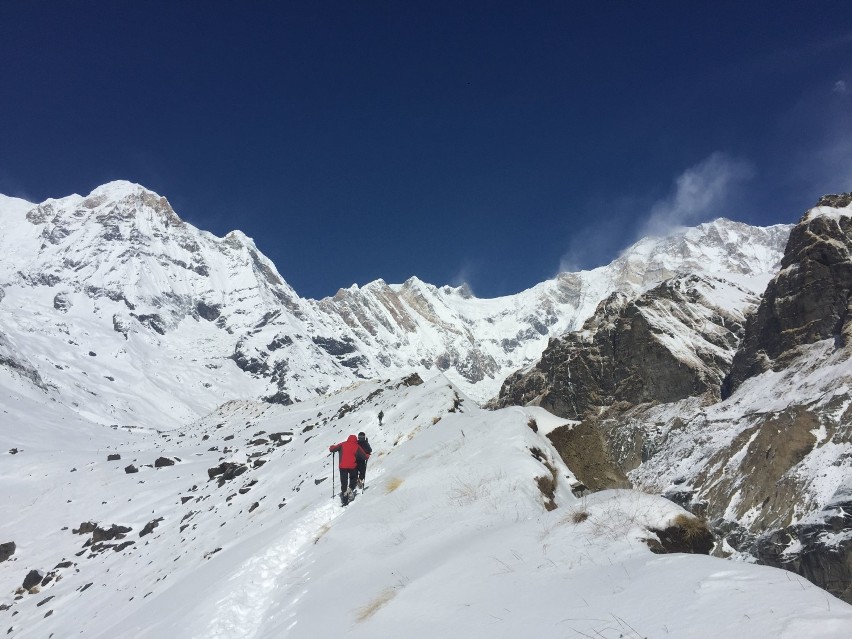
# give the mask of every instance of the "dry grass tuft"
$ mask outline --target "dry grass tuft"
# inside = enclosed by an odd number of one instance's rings
[[[684,514],[679,514],[674,518],[673,525],[681,529],[684,541],[690,543],[707,535],[709,531],[706,521],[697,517]]]
[[[390,477],[385,483],[385,492],[388,494],[393,492],[399,488],[404,481],[401,477]]]
[[[432,425],[435,425],[442,420],[440,416],[437,416],[432,418]]]
[[[555,497],[556,481],[555,477],[552,475],[550,476],[540,476],[535,478],[536,483],[540,491],[545,498],[545,503],[544,505],[547,511],[551,511],[557,508],[554,498]]]
[[[584,510],[578,510],[570,513],[570,519],[573,523],[578,524],[583,522],[587,520],[590,515],[588,511]]]
[[[549,475],[540,476],[535,478],[536,483],[540,491],[545,498],[545,507],[547,511],[551,511],[557,508],[555,500],[555,492],[558,480],[558,474],[556,469],[547,456],[540,448],[534,447],[529,450],[533,457],[547,468]]]
[[[538,431],[538,427],[537,422],[534,418],[530,417],[527,423],[528,427],[532,430],[537,433]]]
[[[360,623],[365,621],[375,614],[384,606],[396,596],[396,589],[392,588],[387,588],[383,591],[369,603],[357,610],[356,617],[356,621]]]
[[[486,495],[488,486],[486,479],[481,479],[477,482],[464,481],[457,477],[449,493],[450,499],[458,505],[463,506],[469,505],[480,500]]]

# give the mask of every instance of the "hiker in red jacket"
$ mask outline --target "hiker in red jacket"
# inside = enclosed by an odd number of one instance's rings
[[[358,474],[357,473],[358,462],[363,460],[365,463],[368,455],[361,447],[358,442],[358,438],[354,434],[349,436],[347,440],[329,447],[331,453],[340,452],[339,464],[341,483],[341,501],[344,506],[348,504],[352,497],[357,483]]]

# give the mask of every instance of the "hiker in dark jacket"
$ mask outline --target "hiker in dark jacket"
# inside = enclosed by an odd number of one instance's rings
[[[357,468],[359,459],[364,459],[366,462],[367,454],[359,445],[356,435],[350,435],[346,441],[330,446],[329,451],[333,453],[340,452],[339,464],[341,483],[341,501],[344,506],[351,500],[357,483]]]
[[[363,489],[364,485],[367,461],[367,460],[372,453],[372,448],[368,441],[364,432],[359,432],[358,437],[358,443],[360,447],[366,454],[366,458],[357,460],[357,484],[359,488]]]

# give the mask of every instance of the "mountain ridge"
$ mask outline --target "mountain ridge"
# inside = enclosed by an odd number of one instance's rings
[[[273,401],[297,401],[364,378],[407,374],[421,369],[443,372],[479,401],[495,396],[505,375],[537,360],[548,339],[576,328],[613,289],[632,295],[682,270],[718,271],[753,288],[759,288],[778,259],[787,227],[780,225],[763,229],[721,219],[657,241],[645,240],[637,244],[641,259],[628,250],[609,265],[577,273],[564,273],[514,295],[481,300],[462,287],[434,286],[414,277],[401,284],[388,284],[380,279],[318,300],[302,299],[244,233],[234,230],[221,239],[180,219],[166,199],[139,185],[118,180],[93,190],[89,195],[47,200],[30,208],[22,221],[20,203],[0,215],[0,287],[5,298],[3,310],[19,317],[24,331],[70,332],[67,318],[79,316],[79,320],[105,326],[102,340],[116,358],[130,341],[149,353],[140,359],[160,359],[161,343],[177,353],[185,349],[199,363],[197,381],[205,389],[218,389],[218,397],[266,397]],[[81,365],[68,366],[24,349],[23,357],[48,380]],[[188,392],[173,420],[160,412],[157,417],[172,423],[200,415],[188,407],[198,400]],[[137,407],[101,417],[105,423],[135,422]],[[64,384],[99,392],[91,378],[78,375]],[[170,344],[180,334],[182,343]]]

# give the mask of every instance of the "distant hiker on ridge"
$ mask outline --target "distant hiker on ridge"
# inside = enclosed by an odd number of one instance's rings
[[[366,463],[367,453],[359,446],[357,436],[352,434],[343,442],[330,446],[328,450],[332,453],[340,452],[339,463],[341,486],[341,502],[343,506],[347,505],[352,498],[357,482],[357,467],[359,459],[363,459]]]
[[[380,411],[378,415],[379,426],[383,425],[382,424],[382,420],[384,416],[384,415],[383,411]]]
[[[367,460],[372,453],[372,448],[368,441],[364,432],[359,432],[358,437],[358,443],[361,449],[366,453],[367,457],[364,459],[357,459],[357,487],[363,490],[366,472]]]

